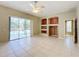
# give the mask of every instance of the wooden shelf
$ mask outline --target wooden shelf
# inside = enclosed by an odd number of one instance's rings
[[[40,25],[43,26],[48,26],[46,25]]]
[[[58,24],[49,24],[49,26],[58,26]]]
[[[47,31],[47,29],[40,29],[43,30]]]

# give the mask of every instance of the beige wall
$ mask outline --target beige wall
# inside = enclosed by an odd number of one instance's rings
[[[59,21],[58,32],[59,38],[63,39],[65,36],[65,20],[73,20],[73,22],[75,17],[76,19],[76,9],[72,9],[72,10],[65,12],[64,12],[57,14],[51,16],[51,17],[58,16],[59,17]],[[74,26],[73,28],[73,32],[74,32]],[[50,17],[49,16],[49,18],[50,18]],[[74,34],[75,33],[73,33],[73,34]]]
[[[79,40],[79,5],[76,10],[77,10],[77,20],[78,18],[77,23],[78,27],[77,25],[78,34],[77,32],[78,36],[78,42]]]
[[[60,13],[54,16],[58,16],[59,18],[59,25],[58,30],[59,34],[59,38],[64,38],[65,36],[65,20],[73,20],[73,22],[76,17],[76,10],[74,9],[71,10],[66,12]],[[73,27],[73,31],[74,33],[74,29]]]
[[[33,35],[40,33],[39,32],[39,18],[31,15],[20,12],[19,11],[8,8],[0,6],[0,43],[1,41],[5,42],[3,41],[8,41],[9,39],[8,40],[9,32],[9,16],[15,16],[25,18],[27,18],[33,21]]]

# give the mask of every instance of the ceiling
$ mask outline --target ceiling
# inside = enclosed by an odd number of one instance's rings
[[[10,8],[15,9],[19,11],[27,13],[35,16],[44,17],[48,17],[53,15],[54,14],[66,11],[71,10],[73,8],[77,7],[77,6],[79,3],[78,1],[41,1],[37,2],[40,4],[38,5],[43,5],[44,7],[41,12],[37,13],[33,13],[32,11],[32,7],[30,5],[31,1],[0,1],[0,5],[5,6]]]

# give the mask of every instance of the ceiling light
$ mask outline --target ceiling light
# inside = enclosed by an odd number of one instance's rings
[[[34,14],[35,13],[38,13],[40,11],[36,9],[33,9]]]
[[[38,6],[38,1],[34,1],[30,4],[32,8],[32,11],[35,13],[41,12],[39,11],[43,10],[41,9],[45,7],[43,6]]]

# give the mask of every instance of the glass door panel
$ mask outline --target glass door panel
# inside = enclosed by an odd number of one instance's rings
[[[22,18],[18,19],[20,20],[19,25],[19,36],[20,34],[19,38],[24,38],[25,37],[24,32],[24,19],[20,19]]]
[[[10,40],[13,40],[18,38],[18,29],[19,31],[18,26],[19,28],[18,22],[19,20],[17,18],[11,17],[10,24]]]
[[[29,20],[25,20],[25,26],[24,26],[26,34],[28,35],[26,36],[31,36],[31,21]]]

